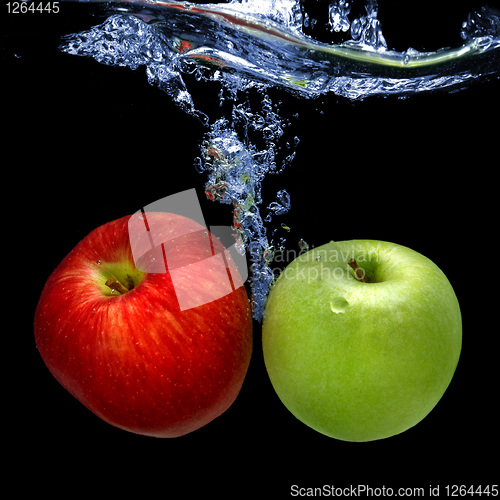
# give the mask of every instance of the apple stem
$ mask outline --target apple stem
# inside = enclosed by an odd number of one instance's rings
[[[107,279],[105,285],[112,289],[117,291],[121,294],[127,293],[130,290],[124,286],[113,276]]]
[[[355,259],[353,257],[348,263],[353,270],[354,270],[356,275],[358,279],[365,283],[367,283],[367,282],[364,276],[364,272],[360,269]]]

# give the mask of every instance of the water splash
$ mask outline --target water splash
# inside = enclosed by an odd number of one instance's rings
[[[378,8],[376,0],[371,0],[365,5],[367,15],[354,19],[350,26],[350,33],[352,38],[352,42],[356,43],[363,47],[370,48],[379,51],[385,51],[387,48],[387,43],[383,34],[381,24],[377,17],[378,15]]]
[[[366,15],[354,20],[350,27],[351,39],[339,45],[330,45],[318,42],[303,34],[298,0],[249,0],[227,4],[199,6],[187,3],[138,0],[110,3],[110,9],[125,11],[141,18],[144,26],[139,27],[126,14],[122,14],[123,29],[118,29],[119,19],[85,33],[86,37],[69,39],[70,53],[89,55],[107,64],[127,65],[134,68],[145,64],[151,82],[182,93],[185,89],[175,74],[186,72],[199,72],[202,66],[219,69],[219,74],[209,77],[242,88],[259,84],[289,88],[307,98],[331,92],[349,99],[362,99],[372,95],[400,95],[458,87],[470,81],[499,73],[500,32],[497,21],[497,10],[484,8],[480,14],[471,14],[462,29],[466,42],[460,47],[447,48],[434,52],[418,52],[411,49],[401,52],[388,50],[377,16],[376,2],[368,0]],[[184,105],[188,110],[193,107],[188,100]],[[121,48],[121,42],[129,42]]]
[[[184,82],[178,61],[173,50],[169,49],[169,42],[162,32],[135,16],[115,14],[109,17],[105,22],[86,31],[69,36],[61,49],[71,55],[90,56],[99,62],[106,65],[128,67],[133,70],[145,65],[148,80],[150,84],[158,86],[167,92],[183,110],[200,118],[203,122],[208,123],[208,118],[195,109],[191,96]]]
[[[236,233],[236,240],[244,244],[237,249],[243,253],[246,247],[250,257],[250,283],[252,294],[253,314],[255,319],[261,320],[264,312],[264,302],[275,276],[269,265],[273,255],[273,244],[267,235],[267,230],[262,219],[259,208],[262,203],[261,187],[264,176],[276,169],[275,156],[275,142],[282,135],[281,120],[272,109],[272,103],[266,94],[259,106],[259,112],[252,112],[248,105],[234,105],[231,123],[226,119],[219,119],[214,123],[202,144],[201,157],[195,160],[198,171],[209,174],[204,188],[208,199],[231,205],[233,210],[233,229]],[[281,204],[276,203],[276,212],[284,213],[290,208],[290,196],[284,190],[279,192],[277,198]],[[249,130],[260,131],[267,147],[259,150],[249,141]],[[234,130],[243,126],[244,130],[240,137]]]
[[[161,88],[186,112],[198,118],[208,127],[195,168],[201,174],[206,175],[205,192],[208,199],[230,205],[233,212],[233,223],[239,252],[249,252],[251,264],[251,286],[254,319],[262,320],[266,295],[275,278],[270,266],[276,249],[284,248],[284,237],[277,242],[267,234],[266,223],[288,212],[291,206],[290,194],[282,188],[267,206],[269,212],[264,221],[259,210],[263,204],[261,185],[266,175],[280,172],[292,161],[299,138],[295,138],[291,153],[285,160],[277,161],[278,144],[287,125],[268,95],[268,88],[277,86],[291,91],[301,98],[314,98],[329,92],[353,100],[375,95],[408,95],[433,90],[455,88],[488,75],[499,75],[500,27],[498,12],[487,8],[470,14],[462,26],[463,46],[423,54],[410,48],[403,53],[388,50],[377,16],[376,0],[367,0],[365,14],[349,23],[349,4],[343,0],[333,1],[330,13],[331,29],[350,33],[351,39],[340,45],[322,44],[303,34],[301,26],[309,21],[302,16],[298,0],[243,0],[217,6],[147,0],[109,2],[108,18],[101,24],[83,32],[66,37],[61,49],[69,54],[92,57],[103,64],[128,67],[134,70],[145,66],[148,82]],[[221,83],[220,101],[231,103],[231,116],[212,120],[196,108],[184,78],[188,73],[198,80]],[[261,97],[255,110],[238,95],[255,90]],[[300,251],[308,246],[302,239],[299,243]],[[290,227],[281,222],[281,227],[289,233]]]

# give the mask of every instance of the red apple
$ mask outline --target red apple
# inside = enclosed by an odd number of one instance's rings
[[[75,397],[101,419],[121,429],[140,434],[159,437],[177,437],[196,430],[223,413],[237,397],[247,371],[252,351],[252,322],[248,296],[234,264],[218,239],[212,237],[208,230],[191,219],[168,213],[149,213],[142,215],[127,216],[96,228],[69,253],[50,276],[43,290],[35,313],[34,328],[36,344],[45,363],[56,379]],[[143,223],[146,229],[135,231],[134,226]],[[163,261],[163,270],[158,268],[158,260]],[[137,261],[138,247],[142,256]]]

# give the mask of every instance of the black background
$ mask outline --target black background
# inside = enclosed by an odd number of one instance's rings
[[[263,190],[264,206],[273,201],[278,189],[288,189],[292,207],[289,213],[275,218],[270,228],[279,228],[282,221],[293,229],[287,236],[290,249],[303,237],[312,247],[334,240],[365,238],[392,241],[422,252],[442,268],[456,291],[463,312],[463,351],[454,379],[439,404],[420,424],[398,436],[370,443],[347,443],[322,436],[296,420],[279,401],[268,380],[262,358],[259,323],[254,324],[254,354],[241,394],[227,412],[201,430],[180,438],[164,440],[133,435],[102,422],[68,394],[51,376],[37,353],[31,323],[39,294],[49,274],[66,254],[92,229],[181,190],[196,187],[208,225],[231,224],[230,207],[209,203],[203,195],[204,175],[196,172],[192,164],[206,130],[199,121],[178,109],[164,92],[148,84],[144,71],[110,67],[59,52],[60,35],[85,29],[97,23],[85,9],[62,3],[60,14],[7,15],[2,4],[0,39],[3,129],[1,133],[5,207],[4,220],[7,278],[15,284],[6,313],[17,319],[4,333],[6,366],[8,433],[16,437],[10,466],[35,480],[39,491],[66,493],[88,489],[105,494],[138,485],[142,494],[170,498],[200,498],[213,493],[223,498],[255,497],[289,498],[292,484],[307,487],[365,485],[391,488],[439,486],[444,497],[446,484],[485,485],[499,481],[491,451],[498,446],[496,310],[492,304],[496,262],[497,199],[495,173],[498,167],[498,80],[477,83],[459,92],[441,92],[400,99],[393,97],[350,102],[332,95],[306,101],[281,90],[269,91],[282,114],[293,120],[283,141],[300,138],[296,159],[282,174],[265,178]],[[214,117],[218,112],[218,86],[186,79],[196,106]]]

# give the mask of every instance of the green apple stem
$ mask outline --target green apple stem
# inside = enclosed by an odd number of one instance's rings
[[[121,294],[127,293],[129,290],[129,288],[127,288],[120,283],[113,275],[112,277],[108,278],[105,284],[107,286],[111,289],[117,291]]]
[[[360,269],[355,259],[353,257],[348,263],[350,266],[354,271],[356,275],[359,280],[365,283],[367,282],[364,276],[364,272]]]

